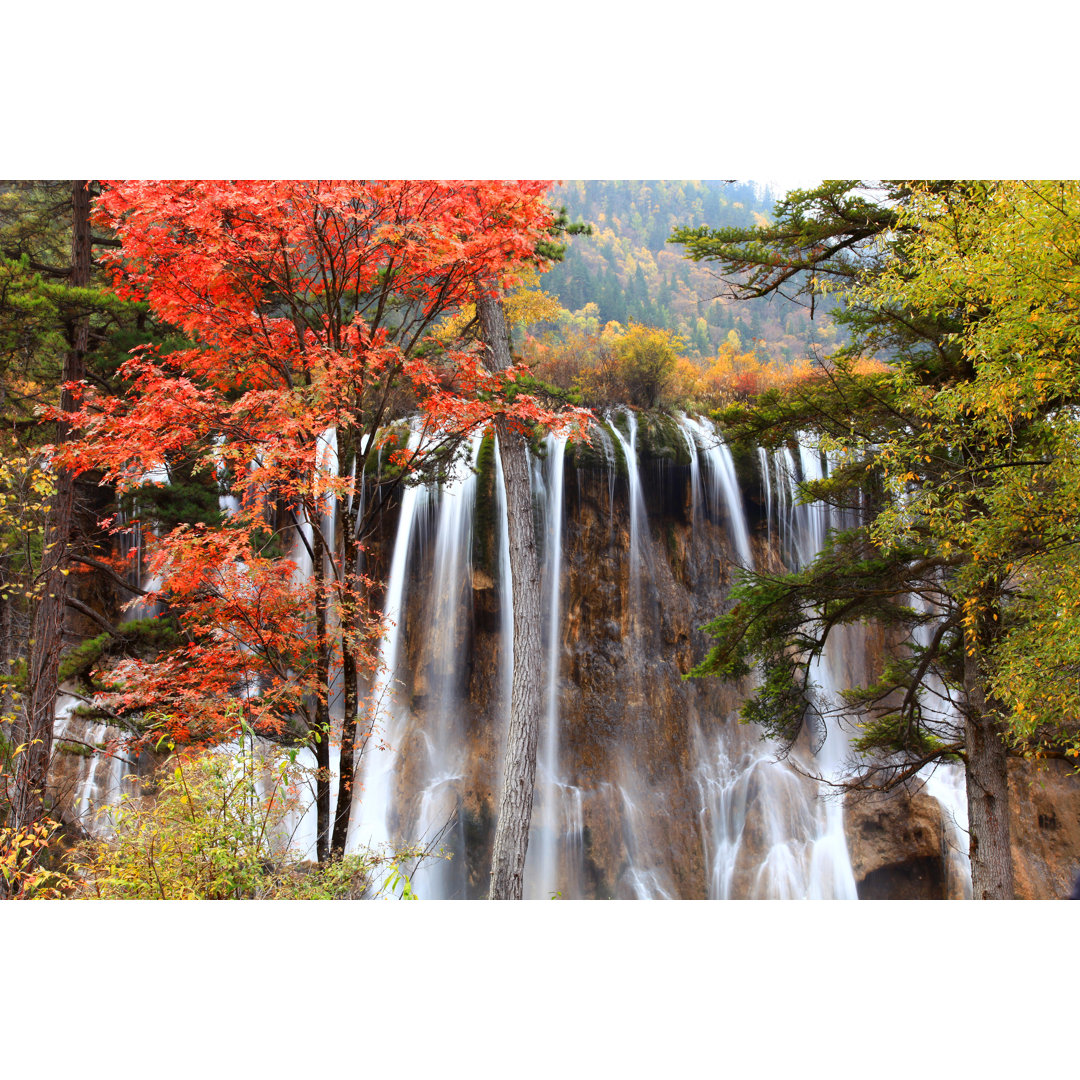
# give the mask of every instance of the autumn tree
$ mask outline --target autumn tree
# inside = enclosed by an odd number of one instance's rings
[[[362,549],[386,500],[402,482],[445,465],[462,435],[501,413],[528,424],[556,419],[529,393],[507,391],[518,374],[513,367],[493,373],[469,339],[438,340],[433,331],[475,297],[478,281],[495,290],[516,283],[514,273],[537,262],[552,218],[541,183],[364,182],[130,182],[106,186],[98,212],[124,245],[116,267],[118,287],[191,338],[190,349],[136,350],[123,369],[132,390],[122,401],[89,394],[71,418],[83,437],[63,458],[80,467],[97,466],[122,490],[134,489],[182,452],[194,473],[224,478],[234,510],[219,526],[179,526],[156,540],[149,567],[182,634],[183,645],[154,661],[132,659],[118,669],[112,707],[140,713],[174,739],[229,737],[240,719],[266,735],[309,740],[316,756],[317,855],[320,861],[344,852],[355,787],[355,766],[372,726],[363,688],[369,684],[378,636],[371,585],[362,571]],[[332,739],[338,743],[336,812],[331,819]],[[374,465],[381,454],[394,467],[379,473]]]
[[[934,311],[953,311],[960,324],[954,339],[971,365],[970,377],[931,394],[914,380],[912,371],[900,367],[890,379],[891,390],[908,402],[916,424],[910,434],[888,438],[877,448],[887,477],[905,496],[875,521],[875,537],[883,549],[908,543],[920,530],[934,535],[944,556],[961,555],[954,579],[964,600],[961,617],[969,682],[980,684],[1011,744],[1032,753],[1076,753],[1078,698],[1069,690],[1075,670],[1070,654],[1080,630],[1075,615],[1077,501],[1080,433],[1073,404],[1080,396],[1080,273],[1075,265],[1080,238],[1080,185],[1073,181],[1016,181],[915,190],[902,218],[917,228],[908,252],[909,271],[892,267],[868,288],[867,300],[906,308],[922,319]],[[920,481],[927,465],[942,470],[931,485]],[[953,457],[943,462],[936,446],[954,447]]]
[[[708,628],[717,642],[697,673],[734,677],[758,668],[765,677],[743,714],[791,743],[817,715],[810,668],[837,626],[865,618],[884,623],[896,643],[874,685],[849,688],[846,705],[862,717],[863,729],[854,746],[872,757],[852,783],[887,788],[907,781],[936,760],[963,759],[967,778],[974,895],[983,899],[1013,896],[1006,762],[1010,742],[1022,728],[1005,702],[1011,626],[1038,625],[1038,618],[1069,618],[1058,591],[1069,547],[1062,534],[1072,526],[1072,390],[1069,371],[1075,214],[1067,186],[889,183],[874,192],[851,182],[828,182],[812,192],[795,192],[778,206],[775,222],[756,230],[681,230],[676,236],[693,258],[716,261],[738,294],[764,296],[785,290],[811,304],[824,288],[847,301],[839,317],[852,336],[817,379],[726,414],[732,433],[767,443],[815,432],[841,462],[831,477],[805,493],[862,514],[861,523],[832,535],[816,561],[787,576],[749,575],[731,597],[728,611]],[[1036,616],[1026,587],[1039,578],[1047,558],[1055,601]],[[880,355],[890,360],[889,372],[859,370],[857,360]],[[1047,491],[1047,514],[1033,514],[1033,496]]]
[[[681,343],[666,331],[632,323],[619,338],[615,346],[620,376],[628,394],[628,403],[651,409],[655,407],[672,380]]]

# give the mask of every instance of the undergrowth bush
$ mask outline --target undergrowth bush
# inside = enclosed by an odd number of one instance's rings
[[[292,824],[299,820],[302,790],[311,770],[298,763],[298,750],[269,746],[255,739],[247,728],[235,750],[188,750],[172,757],[156,772],[151,795],[125,794],[118,806],[104,809],[111,837],[83,842],[73,862],[84,896],[105,899],[354,899],[384,897],[414,898],[405,867],[432,854],[418,849],[354,854],[322,866],[306,860],[290,845]]]

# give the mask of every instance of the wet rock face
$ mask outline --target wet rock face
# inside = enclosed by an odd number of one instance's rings
[[[844,827],[860,899],[947,899],[948,882],[945,833],[941,807],[936,799],[922,792],[911,794],[901,791],[885,795],[871,794],[849,796],[845,803]]]
[[[730,573],[730,554],[722,523],[691,527],[687,468],[660,461],[642,485],[649,506],[641,521],[637,574],[632,566],[628,478],[594,467],[575,468],[571,461],[564,474],[560,623],[558,633],[559,787],[538,782],[534,812],[534,840],[546,827],[560,832],[551,892],[584,897],[629,897],[647,891],[678,897],[705,897],[708,892],[693,755],[697,731],[725,724],[738,704],[739,695],[715,680],[686,682],[683,677],[707,648],[699,627],[711,617]],[[398,826],[407,833],[422,816],[418,792],[431,782],[430,734],[435,717],[437,672],[457,671],[464,695],[454,729],[463,749],[453,761],[453,795],[445,805],[456,813],[453,894],[471,897],[485,895],[508,711],[502,664],[505,643],[496,567],[472,567],[456,636],[439,642],[433,632],[409,633],[404,695],[414,712],[398,772]],[[439,600],[430,560],[417,560],[408,588],[407,627],[431,628]]]
[[[859,900],[937,900],[950,898],[945,895],[946,885],[943,862],[940,856],[927,856],[880,868],[869,873],[858,885]]]
[[[711,643],[700,628],[717,615],[736,571],[735,521],[720,500],[694,507],[692,475],[676,431],[643,426],[639,443],[642,501],[637,546],[633,542],[629,469],[613,443],[567,453],[563,481],[557,695],[558,749],[554,779],[539,768],[525,889],[533,897],[601,898],[808,895],[808,870],[791,871],[789,862],[815,863],[810,853],[821,836],[821,802],[813,782],[775,761],[757,733],[735,719],[747,688],[684,678]],[[477,899],[487,892],[509,706],[507,626],[493,487],[481,472],[472,534],[455,577],[441,580],[435,569],[441,504],[433,498],[416,525],[402,621],[402,655],[395,698],[409,718],[400,741],[388,825],[402,843],[428,840],[445,825],[439,844],[454,856],[418,887],[421,895]],[[936,899],[964,896],[950,848],[950,830],[936,799],[920,792],[845,801],[842,834],[859,898]],[[1017,896],[1066,897],[1080,868],[1080,779],[1061,761],[1038,770],[1021,764],[1011,772]],[[57,752],[53,785],[66,819],[76,820],[117,786],[109,759],[73,747]],[[780,571],[781,541],[749,459],[735,461],[756,566]],[[881,632],[856,628],[840,636],[831,661],[841,682],[861,681],[881,648]],[[368,547],[366,569],[375,580],[387,580],[399,514],[390,512]],[[95,746],[117,734],[87,727],[78,737]],[[537,537],[546,535],[542,511],[537,511]]]
[[[1080,872],[1080,778],[1072,764],[1059,760],[1036,763],[1018,761],[1010,763],[1011,837],[1017,899],[1062,899],[1068,897]]]
[[[957,842],[950,836],[938,801],[924,793],[899,793],[889,796],[849,796],[845,806],[845,830],[861,899],[964,899],[964,887],[950,863],[950,846]],[[1080,778],[1069,763],[1057,760],[1036,763],[1014,760],[1009,765],[1011,812],[1010,825],[1016,899],[1051,899],[1068,897],[1080,872]]]

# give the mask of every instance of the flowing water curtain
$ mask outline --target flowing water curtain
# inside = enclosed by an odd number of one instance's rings
[[[372,720],[363,740],[360,804],[354,808],[349,834],[349,849],[368,848],[378,851],[391,848],[393,840],[393,796],[398,752],[408,724],[408,711],[397,695],[403,681],[403,652],[410,559],[420,526],[434,493],[428,484],[406,486],[401,502],[383,605],[388,627],[380,643],[380,662],[372,692]],[[422,439],[418,431],[410,430],[406,447],[412,452]]]
[[[442,846],[452,858],[425,861],[416,874],[414,886],[419,895],[429,899],[465,898],[465,840],[462,816],[463,789],[466,768],[463,712],[466,684],[463,660],[472,629],[472,552],[477,486],[476,464],[483,436],[477,432],[468,441],[466,459],[457,463],[438,491],[438,517],[429,590],[424,609],[423,640],[417,664],[426,682],[423,708],[412,715],[401,741],[421,763],[416,779],[418,786],[402,816],[404,835],[414,838],[409,842]]]
[[[743,730],[729,721],[712,738],[698,731],[696,778],[702,801],[702,832],[711,898],[855,898],[856,890],[844,835],[842,804],[836,799],[820,799],[818,789],[776,758],[775,749],[761,743],[747,747]],[[789,448],[778,452],[785,467],[782,483],[768,483],[766,490],[777,492],[776,521],[781,559],[795,557],[800,564],[812,558],[826,538],[827,510],[821,503],[796,504],[798,480],[818,480],[825,474],[821,454],[800,445],[799,468]],[[724,498],[738,553],[752,569],[744,512],[730,453],[713,431],[710,461],[714,499]],[[823,721],[811,746],[795,756],[801,768],[835,778],[843,765],[847,739],[834,721],[827,732]],[[827,700],[836,700],[838,693],[829,649],[813,666],[814,677]],[[702,421],[686,420],[700,442],[710,433]],[[773,514],[771,506],[766,514],[770,533]]]
[[[562,543],[566,436],[549,435],[545,438],[543,459],[534,458],[534,496],[543,507],[544,535],[542,574],[545,619],[544,650],[544,714],[539,746],[536,799],[526,864],[525,887],[527,898],[542,899],[572,888],[566,880],[573,860],[561,860],[562,851],[572,833],[581,797],[580,789],[565,780],[560,766],[559,709],[561,622]]]
[[[579,869],[572,864],[581,858],[584,805],[601,801],[617,816],[625,866],[621,887],[629,894],[643,898],[675,895],[664,853],[650,849],[648,816],[657,814],[657,792],[649,791],[641,778],[639,764],[620,754],[614,783],[601,780],[588,791],[559,775],[557,761],[558,718],[552,706],[557,698],[549,687],[545,748],[549,756],[540,777],[542,810],[534,829],[532,895],[551,895],[560,878],[551,876],[556,865],[564,883]],[[852,883],[844,878],[845,856],[840,815],[818,806],[789,769],[760,755],[740,758],[734,772],[729,764],[721,786],[741,785],[766,807],[770,791],[775,797],[766,824],[768,843],[753,877],[753,896],[842,895],[853,891]],[[636,424],[631,414],[613,429],[626,461],[630,528],[628,562],[631,641],[643,632],[641,600],[652,556],[644,550],[647,521],[637,461]],[[709,480],[713,494],[713,515],[723,516],[736,531],[733,547],[744,556],[750,551],[744,513],[728,463],[714,431],[704,429],[709,438]],[[551,541],[556,515],[551,507],[556,484],[550,444],[546,469],[536,468],[545,511],[547,579],[553,578],[552,562],[562,556]],[[428,799],[428,817],[437,789],[460,781],[460,770],[432,755],[423,795]],[[793,520],[799,547],[805,550],[823,531],[808,510]],[[734,849],[745,825],[726,812],[717,849]],[[714,895],[723,895],[722,882],[733,875],[712,853]],[[430,874],[425,895],[446,895],[449,888],[445,874]],[[461,528],[449,528],[441,510],[439,535],[463,541]],[[551,588],[547,590],[549,651],[554,641]],[[435,578],[442,579],[453,562],[445,548]],[[438,728],[425,734],[429,749],[439,744]],[[547,658],[549,681],[558,677],[551,653]],[[443,716],[448,716],[453,694],[444,695]],[[732,802],[735,807],[747,805],[736,791]],[[436,595],[450,595],[445,585],[433,588]],[[701,783],[709,789],[710,776],[702,775]],[[717,761],[729,761],[725,750]]]
[[[731,452],[714,426],[708,420],[683,416],[681,426],[691,440],[694,450],[693,457],[700,453],[706,464],[708,498],[704,500],[704,492],[695,485],[694,499],[701,497],[706,504],[700,512],[717,521],[726,520],[737,551],[740,565],[752,570],[754,561],[743,500]]]
[[[100,720],[88,720],[77,715],[76,711],[83,703],[80,697],[73,697],[62,687],[58,696],[54,728],[55,757],[50,772],[50,786],[64,820],[75,824],[89,835],[105,839],[114,832],[109,809],[118,805],[124,794],[136,792],[134,784],[136,759],[120,745],[124,733]]]
[[[968,840],[968,816],[966,784],[963,767],[957,763],[937,762],[925,766],[918,774],[924,785],[923,790],[937,801],[942,817],[945,897],[957,895],[970,900],[972,885]],[[955,726],[959,721],[957,708],[942,681],[934,676],[928,676],[920,696],[920,705],[924,715],[932,722],[936,720],[948,726]],[[929,645],[935,631],[935,622],[929,621],[917,625],[913,631],[916,644],[924,648]],[[922,595],[912,595],[911,602],[916,609],[933,615],[929,601]]]
[[[350,826],[349,850],[414,842],[452,822],[444,842],[456,855],[450,863],[422,866],[415,885],[422,898],[466,895],[465,870],[478,839],[464,836],[460,818],[463,788],[475,783],[474,765],[462,759],[462,718],[469,707],[459,665],[471,640],[471,558],[476,512],[477,438],[469,444],[469,458],[441,485],[412,485],[403,491],[383,605],[391,621],[381,646],[383,669],[373,687],[375,726],[361,759],[362,796]],[[665,847],[657,821],[675,812],[669,792],[651,788],[630,744],[595,771],[564,753],[559,705],[567,614],[558,582],[564,578],[566,440],[551,438],[534,464],[544,541],[544,638],[547,697],[527,887],[532,895],[593,896],[586,869],[590,829],[596,845],[598,821],[607,816],[622,876],[610,885],[618,896],[678,897],[676,854]],[[730,721],[710,725],[696,715],[695,689],[682,699],[694,717],[691,786],[695,792],[709,897],[854,896],[839,802],[821,802],[813,787],[777,761],[751,731]],[[640,642],[655,641],[656,627],[647,613],[657,559],[637,459],[637,420],[630,414],[595,433],[594,444],[608,462],[608,535],[614,536],[618,453],[625,459],[625,509],[629,532],[624,578],[631,606],[627,662],[632,668]],[[751,550],[746,515],[728,452],[709,423],[695,417],[680,421],[692,465],[686,470],[692,523],[716,518],[737,563]],[[798,559],[808,558],[825,533],[824,507],[795,505],[794,481],[825,475],[820,454],[784,449],[770,455],[772,501],[766,511],[766,529],[775,529],[777,545]],[[506,551],[505,508],[496,458],[493,526],[500,555],[494,590],[498,612],[496,689],[485,720],[492,743],[499,743],[512,666],[508,640],[512,608]],[[805,763],[833,769],[844,740],[831,730],[818,758]],[[294,822],[294,844],[314,848],[313,813]],[[815,673],[827,692],[836,686],[828,653]],[[426,683],[426,702],[414,702],[418,678]],[[938,773],[943,800],[952,790]],[[409,656],[420,658],[417,671],[405,663]]]

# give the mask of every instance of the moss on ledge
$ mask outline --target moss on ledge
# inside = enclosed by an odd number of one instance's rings
[[[681,466],[689,466],[691,462],[690,451],[684,434],[676,418],[668,413],[660,412],[643,412],[638,414],[638,448],[639,458],[645,460],[658,460]]]

